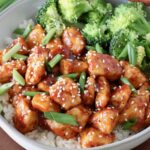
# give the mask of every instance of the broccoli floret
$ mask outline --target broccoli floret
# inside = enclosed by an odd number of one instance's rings
[[[57,10],[56,4],[56,0],[47,0],[40,10],[38,12],[36,16],[36,22],[40,24],[41,26],[42,24],[43,29],[44,27],[47,32],[48,32],[52,29],[55,29],[56,31],[56,36],[60,36],[62,33],[65,27],[64,23],[63,23],[62,19]]]
[[[107,3],[103,0],[90,0],[90,2],[92,9],[91,11],[85,14],[81,17],[81,21],[83,20],[87,23],[98,22],[102,21],[101,20],[104,16],[104,15],[108,14],[107,15],[109,14],[110,17],[112,13],[112,5],[109,3]]]
[[[110,54],[117,58],[118,59],[126,59],[128,55],[128,53],[127,46],[130,41],[131,44],[132,42],[134,46],[136,42],[138,37],[136,33],[137,32],[135,32],[125,29],[123,31],[123,29],[119,31],[114,34],[110,42],[110,45],[109,50]]]
[[[58,5],[59,3],[59,7],[64,19],[69,22],[74,23],[76,23],[78,19],[82,14],[87,12],[91,10],[91,6],[87,0],[59,0]]]
[[[134,28],[135,30],[139,28],[141,28],[141,24],[143,24],[144,25],[143,28],[146,26],[147,28],[147,24],[142,20],[145,20],[145,15],[146,17],[145,11],[143,9],[143,3],[127,2],[129,3],[126,3],[122,4],[117,7],[116,8],[114,12],[114,14],[110,20],[108,20],[108,25],[112,33],[114,34],[118,31],[122,29],[125,29],[129,27]],[[135,24],[136,22],[140,22],[140,24]]]

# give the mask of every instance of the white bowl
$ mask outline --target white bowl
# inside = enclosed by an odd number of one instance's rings
[[[18,25],[22,20],[27,19],[34,17],[35,13],[36,12],[38,7],[45,1],[41,0],[18,0],[17,2],[8,8],[0,14],[0,48],[3,48],[4,46],[4,40],[5,38],[10,36],[12,32]],[[0,115],[0,127],[13,139],[19,144],[26,149],[31,150],[50,150],[54,149],[61,150],[65,150],[65,148],[55,148],[38,143],[33,140],[29,139],[19,132],[13,127]],[[103,150],[105,149],[110,150],[108,149],[115,150],[128,150],[133,148],[139,145],[145,141],[150,138],[150,127],[149,127],[144,130],[132,136],[121,141],[120,141],[100,147],[90,148],[90,150]],[[112,0],[113,3],[117,4],[122,1],[121,0]],[[123,1],[124,3],[125,1],[125,0]],[[107,0],[109,1],[111,0]]]

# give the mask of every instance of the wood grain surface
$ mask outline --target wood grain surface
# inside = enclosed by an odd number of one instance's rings
[[[22,147],[17,144],[10,138],[9,137],[9,136],[5,134],[5,133],[1,128],[0,131],[0,150],[24,150]],[[135,150],[150,150],[150,138],[149,140],[145,142],[145,143],[134,149]]]

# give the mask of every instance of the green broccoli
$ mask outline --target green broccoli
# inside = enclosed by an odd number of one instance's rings
[[[56,31],[56,36],[60,36],[65,28],[65,24],[63,23],[62,19],[57,10],[56,1],[57,0],[47,0],[40,10],[38,12],[36,16],[36,22],[40,24],[47,31],[47,33],[50,32],[50,31],[55,29]]]
[[[143,26],[142,28],[147,30],[147,23],[145,19],[145,15],[146,16],[144,9],[143,11],[143,3],[127,2],[129,3],[126,3],[122,4],[117,7],[116,8],[114,12],[114,14],[110,20],[108,20],[108,25],[112,33],[114,34],[118,31],[122,29],[125,29],[130,27],[131,28],[135,30],[141,30],[141,26]],[[137,24],[137,22],[139,23],[141,24]]]
[[[91,10],[91,7],[88,1],[86,0],[59,0],[58,3],[60,10],[60,11],[62,14],[64,19],[69,22],[71,23],[75,23],[79,20],[78,19],[82,14],[87,12]]]

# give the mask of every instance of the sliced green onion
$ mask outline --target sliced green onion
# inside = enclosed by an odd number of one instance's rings
[[[50,120],[53,120],[59,123],[71,125],[76,126],[78,126],[78,124],[74,116],[73,116],[69,114],[54,112],[45,112],[44,115],[44,117]]]
[[[13,69],[13,79],[19,84],[23,86],[25,85],[25,80],[19,72],[15,69]]]
[[[26,91],[22,93],[24,94],[22,95],[33,97],[38,94],[48,94],[48,92],[44,92],[34,91],[36,92],[32,91]]]
[[[49,42],[53,37],[56,32],[56,29],[54,27],[53,30],[52,28],[44,38],[42,41],[42,45],[45,46],[48,42],[49,44]]]
[[[120,80],[123,82],[123,83],[128,85],[130,87],[131,91],[136,92],[136,90],[134,86],[132,84],[127,78],[123,77],[122,76]]]
[[[132,119],[128,121],[126,121],[124,122],[123,127],[124,130],[129,130],[137,123],[137,119]]]
[[[21,47],[19,43],[18,43],[10,49],[3,57],[3,61],[6,62],[7,61],[16,53],[21,49]]]
[[[25,29],[23,28],[18,28],[16,29],[15,29],[13,33],[19,35],[23,35]]]
[[[51,68],[52,68],[63,58],[62,55],[58,54],[49,62],[48,63]]]
[[[79,82],[80,86],[80,89],[83,94],[84,92],[85,85],[86,79],[86,73],[84,72],[82,72],[80,76]]]
[[[78,73],[73,73],[71,74],[67,74],[59,76],[58,78],[65,77],[69,78],[74,79],[78,77]]]
[[[133,65],[136,65],[136,61],[138,60],[136,60],[137,56],[136,58],[136,52],[132,45],[131,45],[129,42],[127,46],[128,50],[129,63]]]
[[[150,88],[149,86],[146,90],[150,92]]]
[[[126,59],[128,56],[128,52],[127,45],[122,51],[118,57],[119,60]]]
[[[95,47],[93,46],[86,46],[87,51],[88,50],[92,50],[95,51]]]
[[[3,107],[1,103],[0,104],[0,115],[2,113],[3,109]]]
[[[29,57],[21,54],[16,54],[18,53],[12,55],[13,60],[14,59],[19,60],[25,60]]]
[[[11,83],[7,83],[0,86],[0,95],[2,95],[8,91],[14,84],[13,82],[9,82]]]
[[[26,39],[30,33],[32,31],[33,27],[30,23],[26,28],[23,33],[23,38]]]
[[[96,43],[95,48],[98,53],[103,53],[103,49],[102,48],[99,44],[100,43]]]

